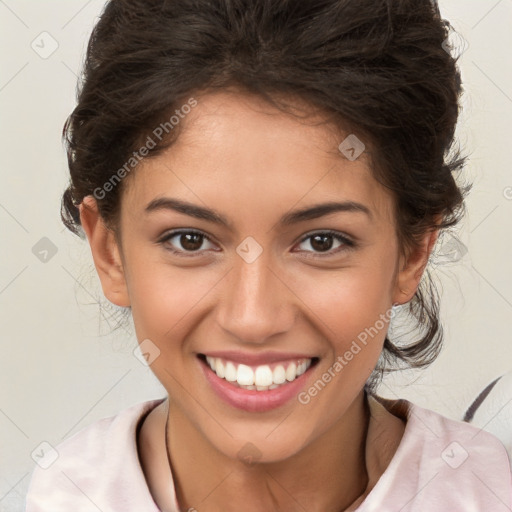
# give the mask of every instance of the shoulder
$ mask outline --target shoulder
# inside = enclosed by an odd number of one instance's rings
[[[497,378],[484,388],[468,409],[464,419],[477,427],[481,427],[490,432],[500,439],[507,449],[508,453],[512,456],[512,377],[512,371]]]
[[[141,419],[164,400],[158,399],[137,404],[120,412],[115,416],[100,420],[83,429],[53,448],[48,446],[48,454],[41,453],[41,458],[32,475],[26,501],[26,512],[61,512],[72,510],[76,512],[123,510],[127,512],[137,510],[158,511],[149,493],[139,461],[137,449],[137,429]]]
[[[412,511],[489,511],[504,512],[512,508],[512,480],[509,457],[503,444],[494,435],[466,423],[445,417],[433,411],[414,404],[406,400],[389,400],[375,397],[388,411],[406,421],[404,432],[397,449],[386,470],[359,510],[365,512],[378,504],[388,503],[393,505],[393,510]],[[378,510],[388,510],[381,506]]]

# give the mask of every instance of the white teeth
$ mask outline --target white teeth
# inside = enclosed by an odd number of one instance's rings
[[[304,362],[301,362],[297,367],[297,375],[302,375],[306,370],[307,368],[305,360]]]
[[[215,360],[214,358],[214,365],[210,364],[211,367],[221,379],[225,377],[225,368],[224,364],[220,358],[216,358]]]
[[[256,386],[254,385],[240,385],[237,383],[236,382],[236,386],[244,389],[251,390],[256,390]]]
[[[269,365],[261,365],[254,368],[244,364],[238,364],[218,358],[206,356],[207,363],[219,378],[223,378],[228,381],[245,389],[264,391],[274,389],[293,381],[299,376],[303,374],[311,365],[312,359],[305,359],[288,363],[279,364],[272,370]]]
[[[254,373],[251,367],[241,364],[239,364],[237,372],[237,381],[239,385],[254,385]]]
[[[286,372],[283,366],[279,365],[274,368],[272,379],[274,384],[283,384],[286,380]]]
[[[237,371],[233,363],[231,362],[227,362],[225,366],[225,379],[230,382],[234,382],[237,381]]]
[[[292,381],[296,378],[297,373],[296,372],[296,364],[294,363],[292,363],[287,367],[285,375],[286,376],[286,380],[291,382]]]
[[[263,366],[259,366],[256,368],[254,380],[257,387],[266,387],[270,386],[273,382],[273,372],[267,364]]]

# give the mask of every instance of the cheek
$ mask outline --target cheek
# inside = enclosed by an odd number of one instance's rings
[[[393,278],[392,263],[387,265],[384,261],[372,267],[368,266],[344,270],[339,272],[327,274],[320,279],[315,279],[315,284],[309,283],[303,289],[304,301],[321,321],[326,328],[325,333],[327,337],[333,340],[332,344],[337,352],[346,350],[346,346],[361,333],[375,326],[379,329],[379,336],[374,336],[383,341],[387,328],[378,321],[384,313],[388,315],[392,304]]]
[[[195,308],[199,307],[202,301],[215,286],[218,280],[217,274],[207,270],[200,271],[196,268],[192,269],[173,267],[160,261],[149,264],[142,258],[137,258],[132,260],[130,267],[130,274],[127,281],[131,303],[132,313],[138,339],[150,338],[159,345],[169,346],[168,339],[179,335],[179,330],[187,323],[188,315],[193,315]]]
[[[378,361],[391,318],[393,279],[393,260],[383,257],[378,264],[349,269],[329,276],[317,282],[314,294],[309,293],[311,308],[316,318],[316,325],[320,327],[327,342],[328,352],[315,380],[298,397],[299,402],[318,414],[311,414],[311,421],[315,422],[315,418],[321,417],[326,425],[336,421],[345,411],[349,404],[363,387]]]

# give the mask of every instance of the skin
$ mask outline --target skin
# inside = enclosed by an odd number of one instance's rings
[[[337,148],[346,135],[312,114],[307,122],[277,110],[255,97],[229,90],[197,96],[198,104],[182,122],[180,136],[167,151],[146,160],[126,179],[119,220],[120,240],[105,225],[91,195],[81,205],[81,218],[106,298],[119,306],[131,306],[137,339],[150,339],[161,352],[150,367],[168,392],[169,399],[149,415],[140,432],[139,451],[150,489],[163,511],[170,506],[165,478],[169,471],[164,442],[165,421],[168,417],[169,451],[178,499],[183,511],[193,506],[199,511],[243,510],[248,511],[340,511],[370,489],[364,451],[367,416],[363,388],[381,353],[387,329],[381,329],[324,389],[304,405],[293,399],[279,408],[263,413],[243,412],[222,401],[211,388],[199,367],[197,354],[215,350],[299,352],[320,358],[309,373],[307,388],[329,370],[338,356],[343,355],[361,332],[372,325],[395,304],[403,304],[413,298],[437,234],[427,232],[419,247],[402,254],[398,245],[393,211],[394,199],[372,176],[367,153],[350,162]],[[367,207],[369,214],[359,211],[338,212],[288,226],[280,225],[279,218],[290,211],[332,201],[354,201]],[[151,200],[167,196],[215,210],[231,223],[227,227],[170,210],[144,212]],[[193,256],[173,254],[170,249],[187,252],[179,235],[160,243],[164,234],[183,228],[201,231],[211,239],[198,239]],[[246,263],[235,250],[248,235],[254,238],[264,250],[254,262]],[[331,237],[332,247],[325,252],[308,235],[321,233],[331,229],[355,242],[353,248]],[[259,451],[258,464],[248,466],[236,454],[250,441]],[[395,447],[403,431],[403,423],[389,413],[387,433]]]

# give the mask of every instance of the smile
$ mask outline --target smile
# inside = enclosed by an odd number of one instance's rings
[[[262,365],[253,367],[216,357],[205,356],[210,367],[216,374],[220,378],[237,385],[242,388],[250,390],[265,391],[277,388],[289,382],[293,382],[296,378],[304,373],[312,365],[312,358],[282,363],[275,363],[268,365]]]
[[[287,357],[283,356],[271,362],[272,358],[267,358],[266,365],[261,358],[232,355],[233,359],[216,355],[199,354],[198,359],[202,371],[213,392],[226,403],[236,408],[251,412],[265,412],[279,407],[291,401],[306,386],[306,381],[319,360],[319,357]],[[234,361],[235,357],[244,361]]]

